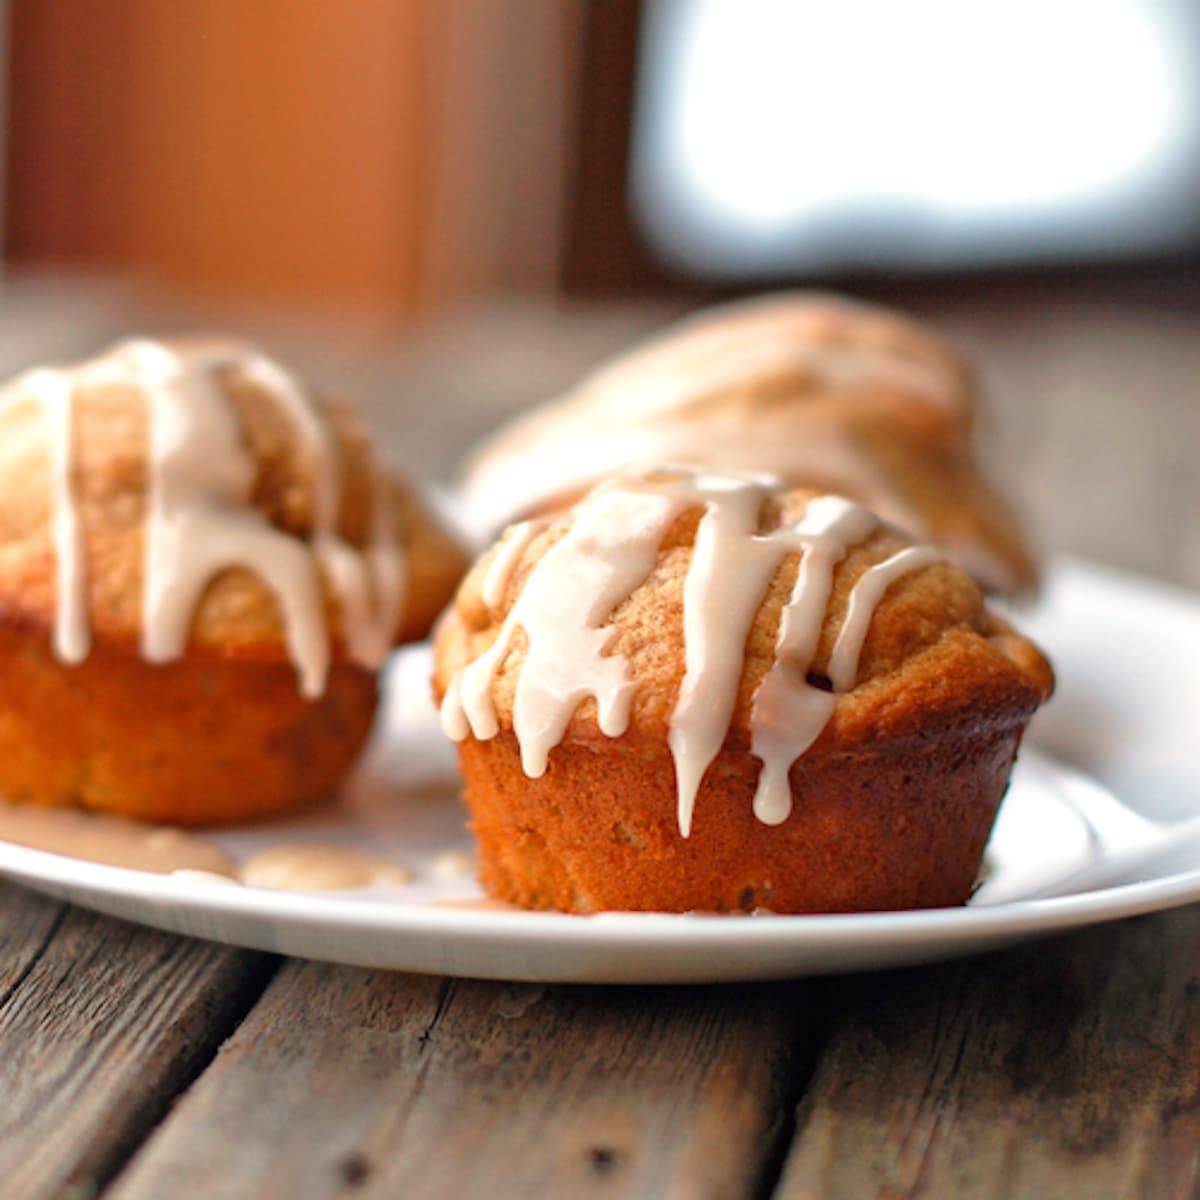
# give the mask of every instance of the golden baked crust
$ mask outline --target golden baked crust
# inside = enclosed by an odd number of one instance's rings
[[[564,398],[520,417],[485,442],[468,463],[463,479],[469,507],[516,516],[568,506],[605,475],[639,466],[686,464],[724,470],[770,471],[788,485],[837,492],[877,510],[913,535],[943,546],[990,591],[1020,593],[1037,585],[1037,565],[1015,517],[978,468],[972,444],[978,387],[971,368],[951,347],[927,328],[892,311],[819,293],[797,293],[719,307],[694,316],[590,376]],[[544,480],[540,492],[528,480]]]
[[[77,807],[181,825],[204,825],[265,816],[330,795],[353,765],[370,730],[378,698],[374,673],[347,663],[334,666],[321,697],[309,701],[300,696],[289,662],[232,663],[190,655],[174,664],[150,665],[119,647],[97,646],[79,666],[65,667],[52,656],[48,638],[0,627],[0,794],[12,802]]]
[[[147,411],[141,388],[122,385],[81,386],[75,391],[72,483],[85,537],[91,629],[97,642],[135,647],[140,633],[147,484]],[[40,405],[32,399],[0,410],[0,625],[48,635],[56,604],[56,562],[51,532],[52,492],[46,424]],[[279,528],[303,537],[312,532],[314,464],[304,461],[303,444],[280,407],[257,385],[228,372],[225,380],[258,468],[251,503]],[[255,574],[237,568],[215,577],[194,614],[189,652],[241,659],[273,661],[286,659],[282,620],[275,596]],[[466,563],[461,548],[430,514],[410,486],[397,479],[392,484],[399,537],[405,546],[409,575],[404,619],[395,639],[398,644],[422,638],[451,595]],[[343,461],[343,496],[338,531],[358,549],[366,543],[371,505],[367,433],[346,406],[334,403],[330,409]],[[336,636],[341,618],[327,592],[327,617]]]
[[[464,742],[460,756],[480,859],[481,883],[492,896],[523,907],[574,912],[619,911],[816,913],[895,910],[960,905],[968,899],[978,876],[979,863],[1015,757],[1020,731],[985,731],[960,738],[843,755],[805,755],[790,773],[797,802],[789,820],[776,828],[761,824],[752,813],[756,765],[724,753],[712,767],[689,839],[680,838],[670,800],[674,784],[673,763],[665,745],[609,748],[569,742],[553,754],[551,773],[536,781],[523,778],[514,737],[507,731],[491,742]]]
[[[857,687],[842,697],[816,748],[901,731],[907,721],[917,730],[928,729],[941,705],[1008,702],[1028,716],[1049,694],[1053,681],[1048,663],[986,608],[979,587],[961,570],[944,561],[915,571],[892,584],[876,610],[860,655]],[[683,674],[682,595],[700,508],[693,508],[670,526],[651,576],[612,614],[609,653],[625,657],[636,686],[629,736],[663,740]],[[489,608],[481,591],[496,548],[485,553],[469,571],[437,633],[436,685],[441,695],[455,672],[489,648],[532,568],[572,525],[569,511],[541,532],[524,548],[499,605]],[[731,740],[748,737],[751,700],[773,661],[780,613],[791,592],[800,557],[790,554],[768,588],[748,638],[739,693],[730,731]],[[823,674],[852,588],[864,571],[912,542],[883,525],[839,563],[813,664],[814,673]],[[501,726],[511,728],[514,687],[525,658],[520,640],[498,670],[492,692]],[[764,508],[764,532],[797,518],[815,493],[798,489],[788,492],[782,505]],[[584,701],[568,730],[572,738],[605,737],[596,726],[594,701]],[[1018,663],[1011,641],[1034,652]]]
[[[949,563],[927,565],[895,581],[879,603],[863,646],[856,687],[841,696],[819,739],[792,766],[793,815],[780,827],[762,826],[751,812],[759,761],[750,755],[750,714],[755,691],[773,662],[780,614],[790,595],[799,559],[789,555],[766,592],[746,644],[738,699],[725,743],[700,789],[690,838],[681,838],[676,825],[674,768],[666,737],[683,674],[683,589],[700,509],[691,509],[671,525],[650,576],[613,613],[609,653],[624,656],[636,688],[628,731],[614,740],[600,732],[592,699],[580,705],[540,780],[523,776],[513,726],[513,693],[526,653],[519,634],[496,675],[491,693],[502,732],[489,742],[468,737],[460,749],[467,797],[480,843],[483,880],[493,894],[524,905],[582,911],[605,909],[840,911],[962,903],[967,898],[1025,724],[1054,687],[1050,667],[1035,647],[987,611],[977,584]],[[456,673],[490,646],[532,568],[573,523],[569,512],[529,542],[498,605],[489,608],[481,594],[494,549],[473,567],[436,633],[435,691],[442,697]],[[883,526],[838,565],[810,678],[823,676],[851,588],[865,570],[910,543]],[[813,493],[796,490],[763,508],[764,532],[799,517]]]

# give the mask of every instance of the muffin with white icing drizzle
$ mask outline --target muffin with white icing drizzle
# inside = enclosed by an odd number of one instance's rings
[[[91,808],[145,819],[197,824],[261,815],[325,795],[343,778],[365,740],[376,706],[376,674],[394,645],[423,637],[462,574],[462,553],[425,510],[414,491],[381,466],[351,410],[317,396],[279,364],[244,344],[200,341],[130,341],[75,367],[30,370],[0,391],[0,795],[9,801]]]
[[[1017,522],[980,473],[975,461],[973,431],[977,389],[971,370],[955,351],[928,329],[893,312],[820,293],[795,292],[715,307],[688,318],[589,375],[564,397],[519,418],[485,442],[469,461],[461,482],[465,509],[473,524],[488,533],[517,518],[563,506],[609,473],[682,463],[720,470],[770,471],[792,484],[849,495],[917,538],[937,543],[989,591],[1015,594],[1035,585],[1038,571]]]
[[[987,610],[977,585],[933,547],[917,546],[854,502],[749,477],[662,471],[602,483],[568,512],[513,525],[469,573],[437,633],[435,679],[445,731],[458,743],[484,882],[491,895],[523,906],[581,912],[609,910],[830,912],[958,905],[967,899],[1026,724],[1054,686],[1050,668],[1037,649]]]

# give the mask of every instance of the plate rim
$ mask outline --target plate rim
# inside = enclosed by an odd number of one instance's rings
[[[0,876],[86,906],[105,899],[142,905],[142,914],[124,919],[161,928],[179,928],[170,915],[224,916],[314,930],[394,935],[398,942],[450,942],[467,947],[515,938],[533,949],[569,948],[578,953],[666,948],[682,953],[737,948],[747,951],[819,950],[843,944],[913,947],[936,940],[945,946],[1015,940],[1168,909],[1200,900],[1200,867],[1074,895],[1012,901],[995,905],[849,914],[765,915],[609,912],[585,916],[553,912],[499,911],[421,905],[383,906],[377,901],[342,895],[330,904],[322,894],[225,887],[191,880],[173,880],[171,897],[163,896],[163,875],[85,861],[0,841]],[[1156,579],[1072,555],[1052,558],[1046,577],[1136,590],[1142,599],[1169,605],[1181,619],[1200,623],[1200,595]],[[219,935],[211,939],[242,946],[249,942]],[[714,970],[712,978],[731,978]],[[750,970],[735,977],[753,978]]]

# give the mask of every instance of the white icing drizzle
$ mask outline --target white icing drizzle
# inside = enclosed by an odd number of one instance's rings
[[[944,561],[944,556],[937,549],[927,546],[911,546],[903,549],[864,572],[851,591],[846,612],[829,660],[828,675],[835,692],[847,692],[853,687],[857,676],[859,659],[874,611],[888,589],[899,578],[920,568]]]
[[[274,593],[282,611],[287,646],[304,695],[315,698],[323,691],[331,657],[318,562],[340,607],[348,652],[353,660],[374,669],[388,653],[404,604],[407,568],[395,531],[390,486],[384,471],[372,466],[372,513],[368,547],[360,552],[342,538],[337,528],[341,499],[340,456],[328,419],[304,389],[281,366],[250,348],[228,343],[171,346],[148,339],[121,343],[102,357],[68,369],[37,369],[17,379],[3,395],[6,406],[30,399],[41,403],[47,424],[52,478],[52,530],[58,576],[54,646],[62,662],[79,663],[90,650],[86,563],[77,502],[72,489],[73,402],[76,388],[87,385],[130,385],[144,394],[149,416],[148,487],[144,561],[142,652],[147,661],[164,664],[184,654],[195,610],[213,577],[235,566],[254,572]],[[261,387],[290,419],[314,463],[314,528],[310,546],[274,526],[249,503],[257,466],[243,442],[238,415],[219,377],[228,370]]]
[[[156,343],[135,342],[119,350],[143,390],[150,412],[150,471],[144,565],[142,655],[150,663],[172,662],[184,654],[195,610],[212,579],[224,570],[240,566],[253,571],[274,591],[283,612],[286,641],[305,697],[319,696],[323,690],[330,659],[329,635],[323,612],[319,577],[312,557],[304,543],[276,529],[247,503],[256,467],[242,441],[236,414],[215,378],[207,355],[200,370],[190,369],[186,357]]]
[[[596,700],[599,728],[609,737],[619,737],[628,726],[633,687],[624,658],[605,655],[613,630],[604,623],[618,604],[646,579],[656,562],[659,543],[672,518],[686,505],[686,498],[650,490],[601,489],[579,509],[571,529],[549,549],[531,573],[491,647],[454,679],[442,704],[442,726],[449,737],[459,742],[471,734],[485,741],[497,735],[499,727],[491,692],[495,679],[519,629],[527,640],[526,663],[515,684],[514,718],[525,774],[534,779],[545,773],[549,750],[558,744],[577,706],[589,696]]]
[[[57,589],[53,639],[55,653],[64,663],[77,664],[86,658],[90,650],[90,632],[87,607],[87,580],[83,533],[72,481],[73,441],[72,385],[66,372],[41,367],[25,373],[8,386],[0,398],[0,412],[28,401],[40,405],[45,426],[50,462],[51,490],[51,533],[56,557]]]
[[[87,598],[87,580],[82,526],[75,500],[72,478],[73,418],[71,389],[58,372],[34,373],[32,385],[34,391],[40,390],[49,430],[52,461],[53,538],[57,564],[57,588],[55,630],[55,651],[63,661],[72,665],[84,661],[90,650],[90,631]]]
[[[909,547],[865,571],[853,587],[831,661],[832,692],[807,682],[827,611],[837,564],[876,529],[879,519],[863,507],[835,495],[813,498],[799,519],[768,532],[759,529],[763,504],[776,485],[759,478],[669,472],[600,486],[576,507],[570,528],[533,568],[491,647],[450,681],[442,708],[443,728],[453,740],[493,738],[500,731],[491,689],[520,629],[526,640],[526,659],[515,682],[513,725],[527,776],[540,777],[582,699],[596,698],[601,732],[617,738],[628,728],[634,687],[624,658],[604,654],[612,638],[611,614],[650,575],[669,524],[686,509],[702,506],[683,595],[685,672],[667,736],[676,767],[679,829],[684,838],[690,835],[695,800],[705,773],[722,748],[738,698],[747,637],[769,585],[786,557],[799,555],[796,581],[781,615],[773,663],[754,696],[751,714],[751,751],[762,763],[754,804],[755,815],[765,824],[781,824],[791,812],[790,767],[819,737],[836,705],[836,695],[854,687],[861,650],[874,612],[888,587],[903,575],[941,559],[928,547]]]
[[[699,484],[695,499],[707,501],[707,509],[698,526],[684,590],[685,671],[668,736],[676,767],[679,829],[684,837],[689,836],[696,794],[707,769],[722,747],[736,702],[745,642],[764,592],[780,561],[766,539],[756,535],[762,504],[768,489],[758,483],[715,477]]]
[[[832,587],[834,570],[851,546],[867,538],[877,525],[877,519],[865,509],[835,496],[822,496],[810,502],[798,523],[783,527],[774,538],[787,551],[800,551],[801,555],[792,595],[781,613],[774,662],[757,690],[751,717],[752,753],[763,762],[754,802],[755,815],[765,824],[781,824],[791,812],[790,767],[820,735],[836,704],[833,694],[811,685],[806,678],[816,650]]]
[[[243,375],[269,392],[291,419],[315,466],[312,548],[338,601],[342,615],[350,659],[372,670],[381,665],[391,648],[391,642],[403,608],[407,574],[406,563],[395,534],[391,497],[385,474],[376,467],[372,471],[373,502],[371,528],[366,553],[360,552],[337,532],[342,486],[340,457],[333,431],[311,396],[289,372],[262,354],[251,354],[238,364]]]
[[[546,526],[544,521],[527,520],[509,527],[498,544],[481,588],[482,599],[489,608],[496,609],[502,602],[513,574],[524,552],[537,533]]]

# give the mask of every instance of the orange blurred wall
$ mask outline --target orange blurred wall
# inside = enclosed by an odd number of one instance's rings
[[[577,3],[544,0],[12,0],[7,253],[14,264],[83,265],[153,277],[188,290],[404,314],[501,287],[551,288],[557,275],[563,169],[570,123]]]

